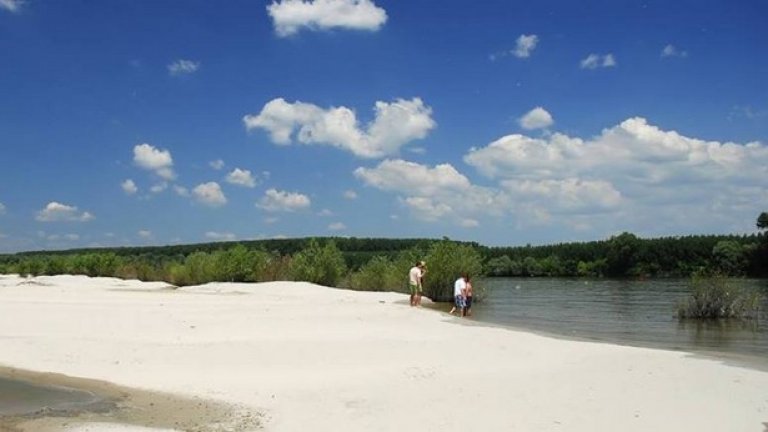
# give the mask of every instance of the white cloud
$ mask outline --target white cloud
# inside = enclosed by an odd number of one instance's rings
[[[256,181],[249,170],[243,170],[236,168],[226,176],[226,181],[229,183],[246,187],[253,188],[256,186]]]
[[[141,168],[152,171],[159,176],[170,181],[175,178],[175,174],[172,169],[173,163],[172,156],[168,150],[160,150],[149,144],[144,143],[135,146],[133,150],[134,154],[134,163]]]
[[[569,178],[561,180],[548,179],[536,180],[505,180],[501,182],[502,186],[510,195],[511,201],[525,201],[529,206],[535,203],[538,207],[546,208],[549,212],[572,213],[593,213],[615,209],[621,204],[622,198],[621,194],[610,182],[602,180],[583,180],[576,178]]]
[[[324,209],[317,213],[317,215],[323,217],[327,217],[333,215],[333,213],[328,209]]]
[[[256,206],[270,212],[285,211],[290,212],[303,209],[310,207],[311,203],[309,197],[300,193],[281,191],[274,189],[270,189],[265,192],[265,194]]]
[[[677,57],[684,58],[688,56],[687,51],[681,50],[670,44],[668,44],[663,48],[661,53],[661,57]]]
[[[664,131],[641,118],[630,118],[616,126],[604,130],[596,137],[584,140],[556,133],[541,140],[520,135],[505,136],[480,149],[472,149],[463,160],[488,177],[500,180],[500,188],[511,202],[521,203],[516,210],[530,214],[549,215],[559,213],[574,213],[583,214],[613,212],[625,217],[614,216],[610,223],[645,220],[648,225],[653,218],[666,218],[655,227],[660,232],[669,227],[674,232],[689,232],[690,223],[683,222],[682,214],[698,214],[715,228],[721,220],[749,219],[748,212],[757,212],[761,198],[760,191],[768,187],[768,146],[755,142],[744,144],[710,141],[687,137],[673,131]],[[594,221],[593,226],[600,227],[602,222]]]
[[[160,193],[166,190],[168,186],[168,182],[161,182],[159,183],[154,185],[150,187],[150,191],[155,194]]]
[[[64,237],[67,240],[71,241],[75,241],[80,239],[80,236],[77,234],[73,234],[69,233],[71,234],[65,234]]]
[[[315,105],[301,102],[289,103],[280,97],[267,103],[258,115],[245,115],[243,120],[248,130],[260,128],[270,133],[271,140],[276,144],[287,145],[295,140],[302,144],[319,144],[330,145],[350,152],[362,158],[377,158],[397,153],[401,147],[416,139],[422,139],[437,125],[431,116],[432,110],[417,97],[410,100],[398,99],[391,103],[378,101],[375,105],[375,119],[362,130],[354,111],[345,107],[334,107],[323,109]]]
[[[387,160],[372,168],[362,167],[355,170],[354,175],[366,185],[394,194],[400,204],[410,210],[413,216],[424,221],[454,224],[465,227],[479,226],[484,217],[492,217],[516,229],[537,228],[557,224],[586,236],[604,236],[627,230],[650,236],[698,232],[722,232],[726,229],[748,232],[754,231],[754,216],[764,209],[768,194],[768,145],[757,142],[743,144],[701,140],[658,128],[642,118],[630,118],[587,140],[556,133],[537,138],[516,134],[502,137],[482,148],[472,148],[463,159],[488,179],[486,186],[479,186],[449,164],[430,166],[399,160]],[[733,221],[743,221],[736,229]]]
[[[358,198],[358,194],[353,190],[346,190],[343,195],[345,199],[352,200],[354,200]]]
[[[222,159],[219,159],[209,162],[209,166],[214,169],[216,170],[220,170],[224,168],[225,167],[225,163]]]
[[[25,0],[0,0],[0,9],[4,9],[11,12],[15,13],[20,11],[20,9],[25,2]]]
[[[137,186],[136,185],[132,179],[128,179],[121,183],[121,187],[126,194],[131,195],[135,194],[138,190]]]
[[[189,190],[185,187],[178,185],[174,185],[173,187],[174,191],[178,196],[184,197],[188,197],[191,195],[190,194]]]
[[[550,126],[555,122],[548,111],[541,107],[536,107],[527,113],[518,120],[521,127],[528,130],[545,128]]]
[[[41,222],[56,222],[60,221],[73,222],[86,222],[94,219],[93,215],[87,211],[80,213],[77,207],[55,202],[51,202],[46,205],[46,207],[38,212],[35,219]]]
[[[533,50],[535,49],[538,43],[538,36],[534,34],[535,35],[520,35],[517,40],[515,49],[512,51],[513,55],[519,58],[528,58]]]
[[[615,58],[612,54],[601,55],[597,54],[590,54],[580,62],[580,67],[583,69],[593,69],[611,67],[615,67],[617,64]]]
[[[236,235],[232,233],[226,232],[219,232],[209,231],[204,234],[206,239],[217,241],[232,241],[236,240]]]
[[[277,35],[283,37],[295,34],[303,28],[314,30],[325,30],[337,28],[372,31],[376,31],[387,21],[387,15],[385,10],[375,5],[372,0],[283,0],[274,2],[267,6],[268,13],[272,19]]]
[[[344,230],[347,228],[346,225],[340,222],[337,222],[333,223],[328,226],[328,230],[333,231],[339,231]]]
[[[226,204],[227,200],[221,189],[219,184],[215,182],[208,182],[199,185],[194,188],[192,192],[197,201],[211,207],[219,207]]]
[[[492,214],[496,212],[505,200],[497,193],[487,188],[472,185],[468,179],[449,164],[438,165],[433,168],[404,160],[385,160],[374,168],[356,168],[354,175],[368,185],[384,191],[396,192],[401,195],[399,201],[410,210],[417,218],[427,221],[434,221],[445,219],[458,224],[469,215],[481,213]]]
[[[200,67],[200,62],[192,61],[193,60],[178,59],[173,62],[167,66],[168,71],[171,76],[177,76],[195,73]]]
[[[153,235],[151,231],[147,230],[139,230],[137,235],[143,239],[148,239],[152,238]]]
[[[263,220],[265,224],[273,224],[279,221],[279,218],[277,217],[267,217],[263,219]]]

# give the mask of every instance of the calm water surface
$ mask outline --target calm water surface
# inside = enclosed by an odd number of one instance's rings
[[[768,367],[768,280],[746,280],[737,282],[748,288],[763,292],[763,301],[759,319],[742,322],[711,322],[679,321],[676,316],[676,304],[690,294],[687,279],[638,281],[537,278],[490,278],[478,282],[488,291],[485,300],[473,307],[473,318],[479,321],[504,325],[571,338],[602,341],[621,344],[697,352],[731,358],[742,358]]]

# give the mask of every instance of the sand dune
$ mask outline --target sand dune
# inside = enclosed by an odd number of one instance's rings
[[[166,284],[75,276],[39,277],[30,280],[4,275],[0,279],[0,365],[106,381],[122,386],[229,404],[260,421],[235,425],[200,425],[200,430],[255,429],[257,424],[269,431],[672,431],[765,431],[768,420],[768,373],[675,352],[555,339],[507,329],[461,324],[461,320],[431,310],[409,308],[406,295],[344,291],[304,283],[216,284],[172,290]],[[59,430],[78,431],[92,430],[135,431],[160,430],[128,425],[95,423],[70,418],[55,424]],[[42,429],[42,422],[27,424]]]

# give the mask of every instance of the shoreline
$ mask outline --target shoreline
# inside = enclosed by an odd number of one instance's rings
[[[200,431],[217,430],[210,425],[225,425],[232,431],[246,431],[259,427],[262,414],[215,401],[125,387],[110,382],[85,378],[78,378],[55,373],[24,370],[0,365],[0,377],[48,388],[55,388],[88,392],[100,399],[95,406],[81,406],[51,410],[47,408],[29,414],[0,416],[0,431],[23,431],[50,432],[67,430],[81,423],[86,425],[103,424],[112,424],[112,428],[175,429]]]
[[[569,335],[530,327],[518,326],[508,323],[498,323],[489,321],[479,320],[472,317],[458,319],[459,317],[448,314],[452,303],[448,302],[433,302],[428,299],[429,302],[425,304],[424,309],[454,318],[457,324],[492,328],[505,329],[512,331],[523,332],[557,340],[604,344],[633,348],[648,349],[686,354],[694,358],[719,361],[727,365],[746,368],[768,373],[768,359],[757,355],[733,353],[701,349],[691,349],[686,347],[674,348],[665,345],[649,343],[625,343],[607,338],[603,339],[596,337]]]
[[[105,382],[127,392],[146,392],[179,401],[209,403],[252,422],[237,430],[301,431],[418,430],[603,430],[656,431],[703,430],[760,431],[768,420],[768,373],[680,352],[554,338],[516,329],[471,322],[408,307],[406,294],[350,291],[302,283],[216,284],[167,290],[167,284],[74,276],[39,277],[32,284],[22,278],[0,277],[0,339],[7,348],[0,352],[0,364]],[[66,432],[81,432],[110,420],[125,431],[147,431],[147,427],[174,428],[174,423],[120,422],[117,417],[66,418]],[[458,400],[473,416],[444,416]],[[217,421],[200,420],[200,430],[216,431]],[[155,410],[155,416],[166,417],[180,409]],[[38,418],[29,431],[44,430]]]

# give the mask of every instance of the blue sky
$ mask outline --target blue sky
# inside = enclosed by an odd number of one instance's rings
[[[519,1],[249,0],[0,0],[0,252],[97,246],[148,245],[300,236],[447,237],[493,245],[539,244],[602,239],[626,230],[644,236],[753,232],[757,214],[768,209],[768,7],[764,1]]]

